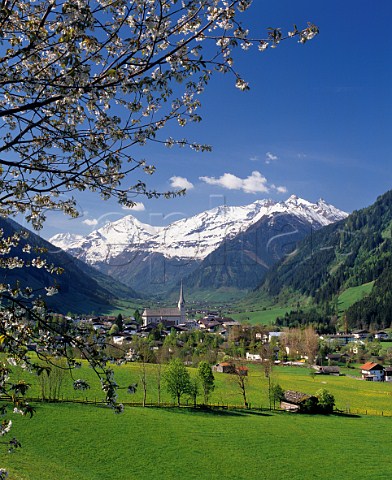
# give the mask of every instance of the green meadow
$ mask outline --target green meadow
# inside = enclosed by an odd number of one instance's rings
[[[335,397],[336,407],[341,410],[357,413],[392,416],[392,382],[367,382],[358,379],[358,370],[341,368],[348,375],[340,376],[310,375],[313,370],[304,367],[274,366],[269,380],[273,384],[280,384],[284,390],[295,390],[311,394],[322,388],[329,390]],[[72,377],[67,373],[62,380],[59,399],[100,401],[104,399],[98,379],[92,369],[83,364],[82,368],[74,370]],[[118,395],[119,402],[141,404],[143,397],[141,382],[142,365],[138,363],[130,363],[121,366],[113,365],[116,380],[119,386]],[[215,373],[215,389],[210,398],[211,405],[242,406],[242,397],[234,375]],[[247,391],[248,403],[255,408],[269,408],[268,391],[268,381],[260,364],[250,364],[247,382]],[[147,394],[146,399],[148,404],[158,404],[158,365],[146,364],[146,376]],[[24,379],[32,385],[28,395],[34,398],[40,397],[41,393],[38,378],[23,371],[17,370],[14,374],[14,380]],[[91,386],[90,390],[82,391],[74,391],[72,381],[79,378],[85,379]],[[173,401],[166,392],[163,378],[161,378],[161,402],[167,404]],[[127,392],[127,386],[138,383],[137,391],[134,395]],[[191,375],[196,375],[197,369],[189,368]],[[183,401],[184,405],[192,403],[184,396]],[[161,365],[161,376],[163,377],[165,365]],[[199,396],[198,403],[203,400]]]
[[[269,307],[264,309],[251,311],[247,311],[246,313],[235,313],[229,315],[234,319],[243,322],[248,322],[255,325],[260,324],[267,325],[271,325],[275,322],[277,317],[284,317],[285,313],[290,311],[293,307],[281,307],[278,306],[274,307]]]
[[[266,412],[231,410],[212,412],[191,409],[127,407],[122,415],[115,415],[111,410],[85,405],[46,404],[37,406],[37,414],[31,420],[19,417],[15,418],[15,427],[23,447],[11,455],[3,455],[1,464],[8,469],[12,480],[152,480],[156,479],[185,480],[191,479],[222,480],[264,480],[343,479],[347,480],[388,479],[392,477],[392,464],[389,459],[392,418],[374,417],[314,416]]]
[[[36,413],[32,419],[11,415],[14,425],[12,433],[22,444],[22,448],[11,454],[3,453],[0,467],[9,469],[11,480],[139,480],[162,479],[178,480],[197,479],[245,480],[254,479],[272,480],[289,479],[386,479],[392,476],[392,464],[389,460],[392,425],[392,383],[365,382],[348,376],[312,376],[307,367],[273,367],[271,383],[278,383],[285,389],[291,389],[313,394],[324,387],[335,396],[337,408],[348,413],[325,416],[300,415],[268,410],[268,381],[260,365],[249,365],[247,392],[251,410],[241,409],[242,397],[233,375],[215,373],[216,388],[211,397],[211,403],[230,407],[208,410],[189,408],[131,406],[129,402],[142,403],[142,391],[140,381],[141,365],[134,363],[113,367],[119,387],[119,401],[126,403],[124,413],[117,415],[107,407],[72,403],[34,403]],[[74,378],[84,378],[90,382],[92,388],[83,392],[72,390],[72,380],[68,374],[62,379],[61,398],[73,400],[103,400],[99,385],[92,370],[84,365],[74,372]],[[146,365],[147,402],[151,404],[158,401],[157,365]],[[26,377],[26,372],[15,372],[15,379],[26,378],[32,385],[30,396],[41,394],[37,377]],[[129,395],[126,387],[131,383],[139,383],[137,394]],[[161,402],[171,402],[162,382]],[[182,405],[192,404],[185,396]],[[195,375],[196,369],[190,368],[191,375]],[[377,456],[373,453],[377,445]]]
[[[371,293],[374,283],[374,281],[359,286],[347,288],[344,292],[340,294],[338,298],[338,302],[339,312],[343,312],[347,310],[351,305],[360,300]]]

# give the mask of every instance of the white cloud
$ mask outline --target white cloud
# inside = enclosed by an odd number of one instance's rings
[[[170,178],[171,186],[172,188],[185,189],[189,190],[194,188],[194,185],[189,181],[186,178],[178,176],[174,176]]]
[[[96,219],[86,219],[81,222],[84,224],[90,226],[96,226],[98,224],[98,220]]]
[[[287,191],[288,191],[286,187],[282,186],[278,186],[280,187],[276,187],[276,191],[279,193],[287,193]]]
[[[139,211],[145,211],[145,207],[143,203],[141,202],[135,202],[135,205],[132,207],[123,206],[122,209],[126,210]]]
[[[219,178],[211,177],[199,177],[199,179],[208,184],[220,186],[220,187],[232,190],[242,190],[246,193],[268,193],[270,189],[267,183],[267,179],[258,171],[253,171],[251,175],[243,179],[240,178],[230,173],[226,173]]]
[[[249,160],[252,161],[259,161],[260,159],[261,158],[257,155],[254,155],[250,157]]]
[[[270,152],[267,152],[266,155],[266,159],[265,163],[268,164],[269,164],[273,161],[279,160],[277,159],[280,158],[276,155]]]

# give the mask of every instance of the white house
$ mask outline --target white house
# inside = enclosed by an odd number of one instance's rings
[[[381,365],[377,363],[372,362],[368,362],[361,366],[360,367],[363,379],[371,381],[383,381],[384,379],[384,367]]]
[[[246,352],[246,359],[252,361],[261,361],[261,357],[260,354],[253,354],[249,352]]]

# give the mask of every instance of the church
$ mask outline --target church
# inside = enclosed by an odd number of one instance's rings
[[[143,310],[142,316],[143,322],[143,326],[153,325],[157,325],[161,323],[167,327],[175,326],[186,322],[185,302],[183,292],[183,286],[181,281],[179,300],[178,301],[177,308],[147,308]]]

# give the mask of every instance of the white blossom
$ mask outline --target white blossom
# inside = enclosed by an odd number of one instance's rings
[[[243,80],[244,79],[238,78],[237,79],[235,85],[238,89],[243,90],[245,90],[249,88],[248,83]]]

